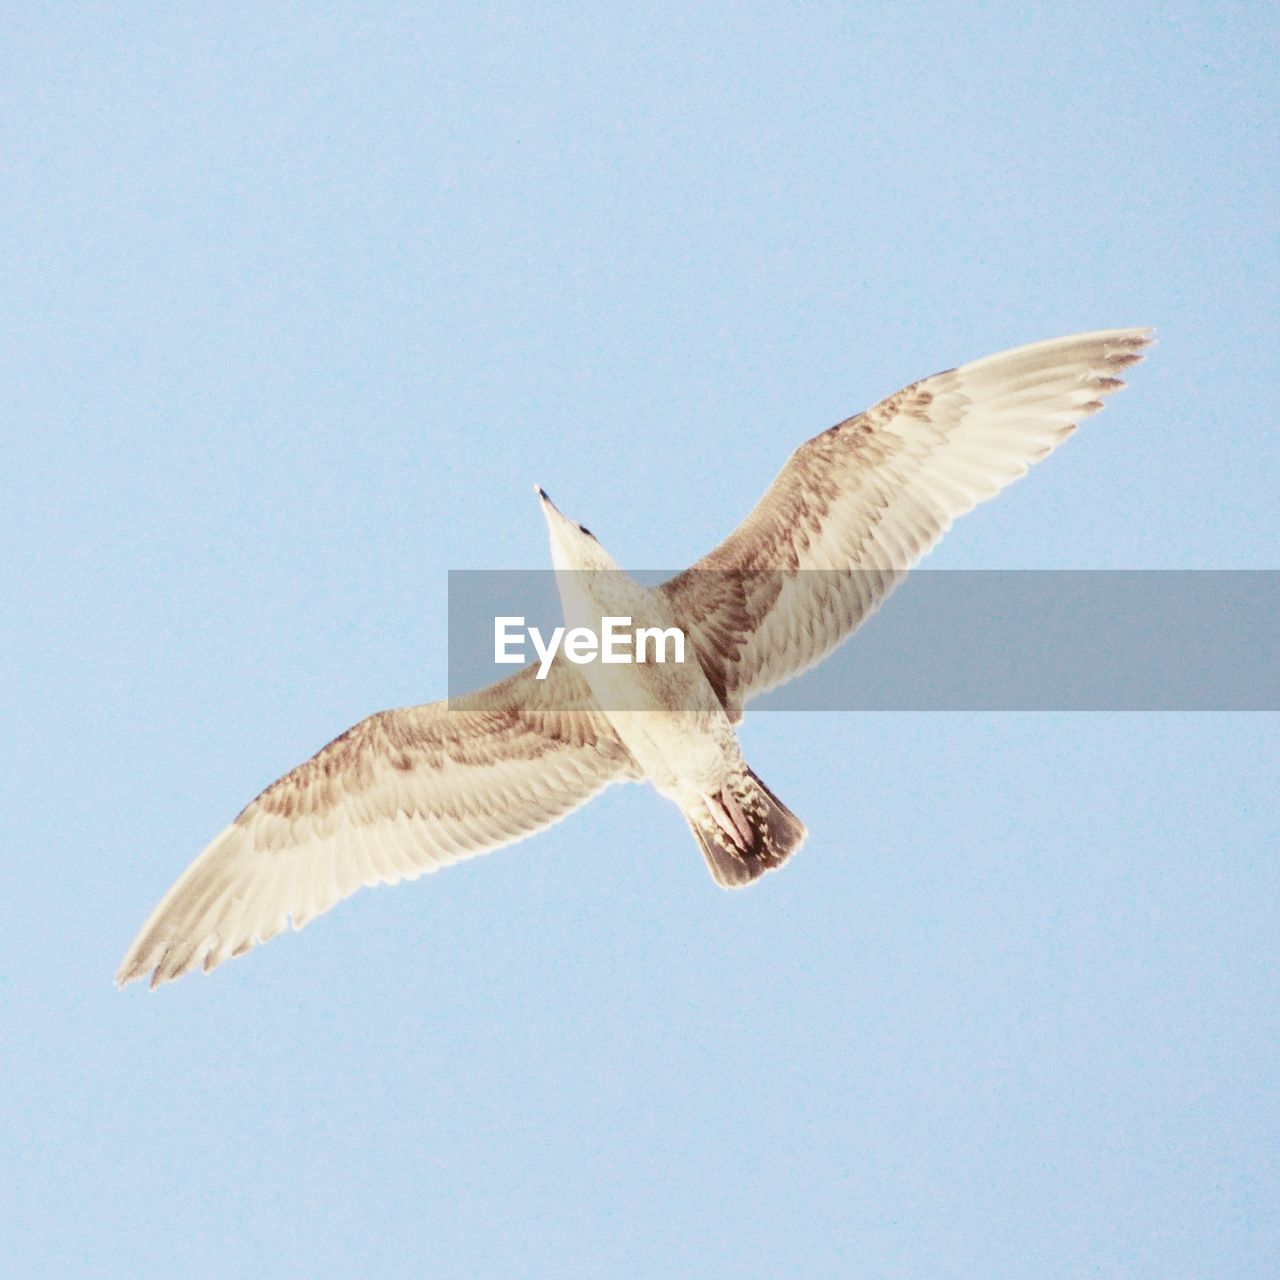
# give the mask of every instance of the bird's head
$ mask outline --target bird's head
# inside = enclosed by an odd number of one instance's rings
[[[535,486],[549,530],[553,564],[556,570],[587,571],[617,570],[618,566],[587,528],[572,521],[560,512],[540,486]]]

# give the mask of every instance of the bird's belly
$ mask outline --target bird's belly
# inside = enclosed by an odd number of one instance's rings
[[[666,796],[703,795],[717,790],[728,768],[726,748],[706,718],[687,712],[635,712],[611,713],[609,721],[649,781]]]
[[[606,710],[610,723],[648,779],[660,792],[673,798],[695,796],[717,791],[738,753],[731,726],[721,712],[718,720],[704,712],[673,710]]]
[[[578,668],[591,689],[597,707],[605,715],[645,775],[659,791],[674,798],[716,792],[735,760],[741,760],[733,729],[691,646],[668,650],[665,645],[640,659],[638,639],[625,659],[608,661],[598,657]],[[651,592],[638,590],[631,596],[606,602],[570,593],[563,601],[566,626],[585,626],[599,635],[605,615],[631,619],[633,627],[679,630]],[[580,585],[578,576],[571,576],[567,585],[571,589]],[[627,584],[610,579],[608,584],[618,590]]]

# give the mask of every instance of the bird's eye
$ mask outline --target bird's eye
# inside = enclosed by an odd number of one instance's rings
[[[579,529],[582,533],[589,537],[593,537],[590,530],[586,526],[579,524]]]

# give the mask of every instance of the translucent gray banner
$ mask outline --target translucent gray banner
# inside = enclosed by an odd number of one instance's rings
[[[806,571],[683,575],[673,617],[686,635],[685,663],[707,672],[713,682],[751,692],[770,661],[787,668],[859,616],[865,618],[850,639],[815,667],[750,701],[754,710],[883,711],[1154,711],[1272,711],[1280,709],[1280,571],[914,571],[904,578],[891,571],[845,573]],[[550,640],[565,623],[553,570],[530,571],[457,571],[449,573],[449,698],[454,699],[518,672],[524,662],[545,672],[569,664],[589,682],[602,657],[574,663],[566,654],[567,631],[552,656]],[[677,575],[649,571],[632,576],[653,587]],[[623,635],[611,649],[616,662],[636,646]],[[611,668],[615,682],[638,670],[623,662]],[[657,658],[656,639],[645,647],[649,674]],[[497,662],[500,630],[505,636],[504,654],[515,661]],[[584,702],[633,694],[580,694]]]

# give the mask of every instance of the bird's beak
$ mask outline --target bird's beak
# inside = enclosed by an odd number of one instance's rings
[[[535,486],[549,534],[553,567],[558,571],[574,568],[581,538],[572,522],[559,511],[543,489],[539,486]]]
[[[534,487],[541,504],[544,515],[550,524],[553,514],[562,521],[566,519],[539,484]]]

